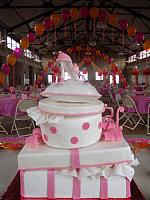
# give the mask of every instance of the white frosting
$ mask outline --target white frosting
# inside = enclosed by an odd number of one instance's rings
[[[51,101],[51,99],[50,98],[46,98],[40,101],[39,102],[38,108],[42,111],[47,112],[45,113],[50,113],[56,115],[54,114],[69,116],[74,116],[91,115],[96,114],[104,112],[104,105],[102,101],[94,100],[90,102],[86,103],[77,103],[61,102]]]
[[[47,170],[36,170],[34,171],[26,171],[24,172],[24,176],[21,183],[24,187],[24,193],[26,194],[22,194],[22,196],[30,198],[47,198],[48,185],[47,182]],[[117,166],[118,170],[118,174],[115,173],[108,177],[108,198],[126,198],[126,192],[130,189],[128,188],[127,187],[126,180],[126,176],[122,173],[120,173],[124,171],[119,171],[121,166]],[[61,171],[59,172],[55,172],[55,187],[54,198],[72,198],[73,190],[73,176],[68,175],[64,175]],[[100,183],[101,183],[101,180],[99,175],[92,177],[85,177],[80,180],[81,190],[81,198],[95,198],[99,199],[100,197],[100,192],[103,188]],[[126,168],[125,167],[129,168],[129,166],[124,166],[124,170]]]
[[[53,83],[49,86],[46,89],[42,94],[44,96],[52,98],[59,101],[80,102],[85,102],[89,100],[98,99],[102,96],[97,92],[97,90],[91,84],[87,82],[83,82],[75,80],[70,80],[72,79],[68,80],[67,80],[62,83]]]
[[[123,141],[108,142],[104,142],[102,141],[85,148],[80,148],[79,153],[80,151],[80,163],[81,167],[90,166],[88,167],[97,166],[101,166],[119,163],[120,162],[127,162],[133,160],[134,160],[134,156],[129,146],[124,139]],[[51,148],[46,145],[42,144],[37,148],[30,149],[25,146],[24,147],[19,154],[18,159],[18,165],[19,169],[26,169],[53,168],[70,168],[70,150],[65,149],[61,149]]]

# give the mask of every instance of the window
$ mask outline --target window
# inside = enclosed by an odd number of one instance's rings
[[[84,72],[80,71],[80,80],[88,80],[88,73],[84,74],[82,73]]]
[[[52,83],[52,75],[48,75],[48,82],[49,84]]]
[[[95,80],[103,80],[103,73],[102,76],[99,76],[97,71],[96,73],[95,71]]]

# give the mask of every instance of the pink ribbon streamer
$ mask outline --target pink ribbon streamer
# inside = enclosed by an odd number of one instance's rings
[[[25,195],[24,181],[24,170],[21,170],[20,173],[20,191],[21,189],[20,193],[21,191],[21,196],[24,197]]]
[[[53,170],[48,170],[47,175],[47,183],[48,181],[47,188],[47,195],[48,199],[54,199],[55,197],[54,198],[55,194],[55,171]]]
[[[75,149],[71,149],[70,152],[70,156],[71,168],[74,169],[80,168],[80,158],[79,149],[77,148]]]
[[[132,197],[131,196],[130,183],[131,182],[127,179],[129,178],[126,178],[126,198]]]
[[[78,178],[74,177],[73,178],[73,190],[72,194],[73,200],[80,200],[80,187],[81,189],[80,184],[80,180]]]
[[[103,199],[107,199],[108,197],[108,181],[105,177],[101,176],[100,179],[100,198]]]

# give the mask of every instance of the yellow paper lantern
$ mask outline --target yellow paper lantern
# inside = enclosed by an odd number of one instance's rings
[[[21,48],[26,50],[26,48],[27,50],[29,46],[29,42],[28,38],[24,37],[20,40],[20,46]]]
[[[14,66],[16,62],[16,58],[14,54],[9,54],[6,59],[7,64],[12,65],[10,66]]]

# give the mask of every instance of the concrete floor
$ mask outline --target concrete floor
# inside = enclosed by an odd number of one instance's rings
[[[139,188],[142,192],[146,200],[150,200],[150,188],[149,190],[150,184],[150,148],[146,148],[146,149],[139,151],[136,155],[140,163],[140,165],[136,167],[135,168],[135,174],[134,179],[137,184]],[[10,183],[17,172],[17,158],[19,151],[11,151],[1,150],[0,153],[0,197],[4,193],[7,187]],[[143,135],[138,135],[138,137],[146,137]]]

